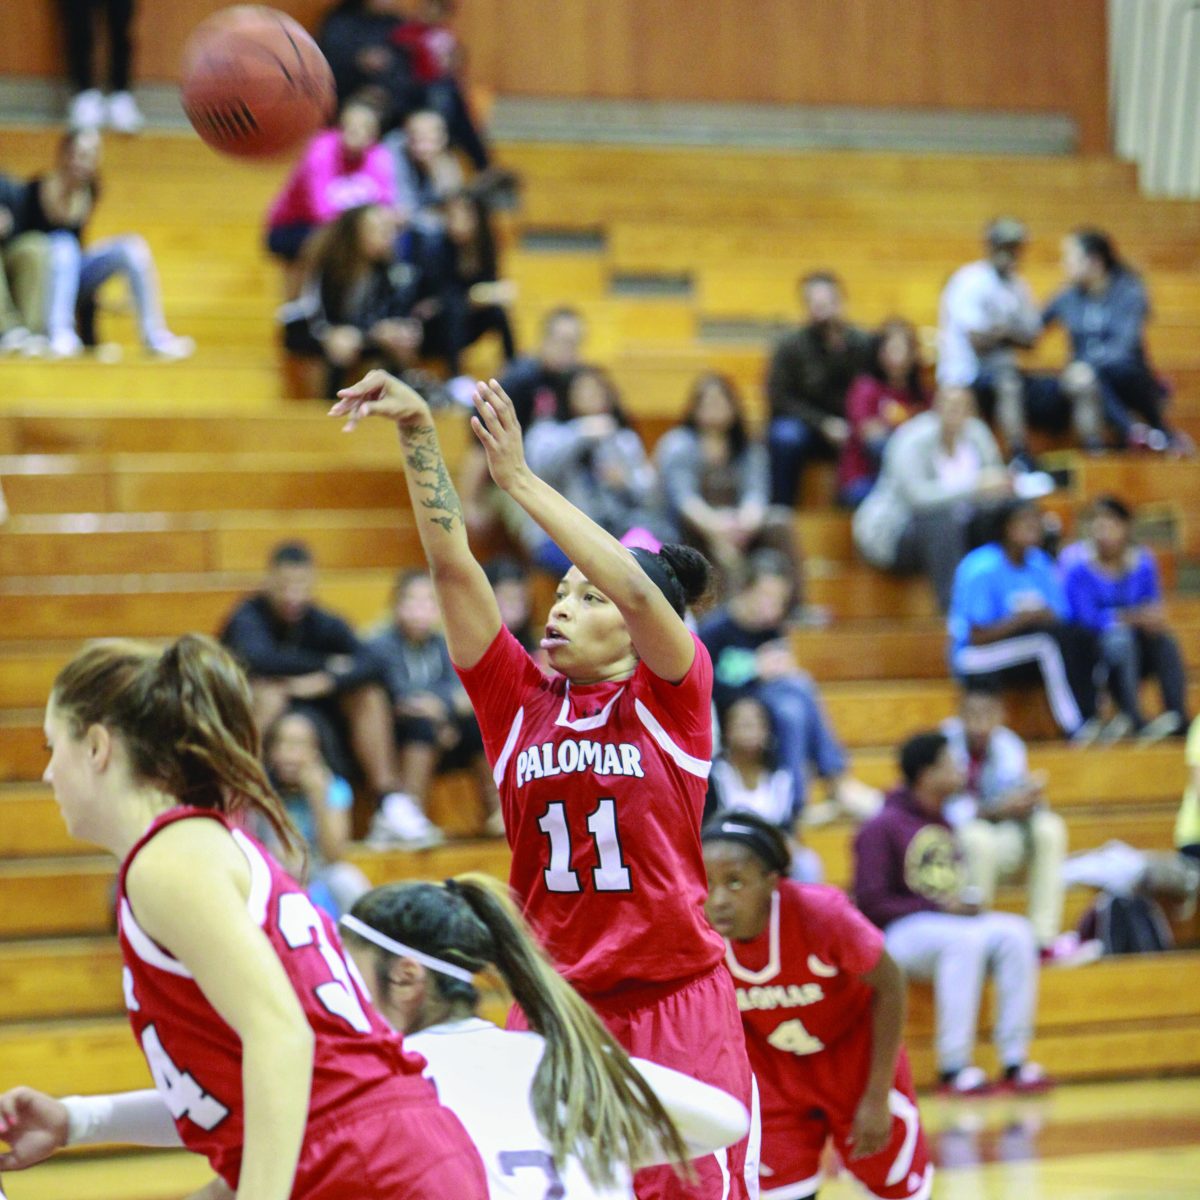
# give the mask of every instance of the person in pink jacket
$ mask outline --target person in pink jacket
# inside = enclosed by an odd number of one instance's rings
[[[290,265],[297,260],[310,233],[350,208],[371,204],[393,207],[398,200],[392,156],[379,142],[381,120],[377,109],[366,101],[351,97],[342,108],[337,127],[316,134],[267,214],[267,248]]]

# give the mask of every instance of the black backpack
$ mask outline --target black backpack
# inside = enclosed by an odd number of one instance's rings
[[[1080,921],[1080,934],[1082,938],[1095,938],[1102,942],[1104,955],[1147,953],[1169,950],[1175,945],[1171,928],[1160,906],[1152,899],[1143,895],[1117,896],[1104,892]]]

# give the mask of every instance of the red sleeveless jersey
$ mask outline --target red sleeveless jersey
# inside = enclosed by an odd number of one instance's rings
[[[856,1054],[860,1037],[870,1042],[873,989],[859,978],[877,965],[884,948],[883,934],[861,914],[838,888],[782,881],[774,894],[767,928],[755,940],[726,942],[726,963],[735,985],[750,1060],[761,1090],[764,1114],[807,1102],[804,1077],[815,1058],[826,1060],[853,1041]],[[861,1089],[862,1080],[846,1079],[849,1087]]]
[[[721,962],[722,943],[703,912],[707,889],[699,836],[712,749],[711,698],[713,665],[698,639],[693,666],[678,685],[659,679],[641,663],[628,680],[576,687],[560,676],[547,677],[508,631],[503,628],[476,667],[458,672],[474,706],[499,792],[512,858],[510,882],[542,944],[561,971],[581,993],[592,999],[651,985],[667,985],[697,976]]]
[[[140,850],[165,826],[181,819],[215,819],[228,829],[247,859],[251,878],[249,913],[267,936],[291,982],[315,1036],[314,1063],[305,1147],[327,1118],[337,1118],[360,1100],[437,1103],[433,1085],[422,1077],[424,1058],[403,1051],[401,1040],[371,1006],[366,988],[343,950],[331,919],[317,908],[260,843],[212,811],[180,807],[158,817],[122,863],[118,879],[118,931],[123,960],[124,993],[133,1031],[187,1148],[206,1157],[220,1175],[236,1190],[243,1144],[242,1047],[239,1035],[219,1016],[186,969],[138,926],[125,892],[126,871]],[[203,895],[196,894],[196,919],[204,920]],[[297,1174],[295,1195],[304,1195],[303,1168]]]

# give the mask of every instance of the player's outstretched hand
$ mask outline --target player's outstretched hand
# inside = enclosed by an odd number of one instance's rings
[[[373,369],[357,383],[338,391],[338,399],[329,411],[329,415],[347,418],[342,430],[350,432],[367,416],[382,416],[403,425],[430,421],[430,414],[427,402],[413,389],[399,379],[380,369]]]
[[[46,1159],[56,1150],[66,1145],[68,1133],[68,1114],[66,1106],[49,1095],[27,1087],[18,1087],[0,1094],[0,1141],[8,1144],[9,1152],[0,1154],[0,1170],[13,1171],[28,1168]]]
[[[850,1157],[855,1160],[868,1157],[885,1149],[891,1137],[892,1118],[886,1097],[879,1099],[864,1095],[854,1116],[850,1138],[853,1149]]]
[[[492,479],[503,490],[508,491],[527,470],[524,452],[522,431],[511,400],[495,380],[477,382],[474,400],[477,414],[471,418],[472,428],[485,450]]]

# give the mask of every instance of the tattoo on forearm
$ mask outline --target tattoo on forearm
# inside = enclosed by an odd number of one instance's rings
[[[401,430],[401,441],[409,475],[416,489],[427,494],[418,501],[430,520],[450,534],[456,526],[464,526],[462,507],[449,475],[437,441],[436,431],[433,425]]]

